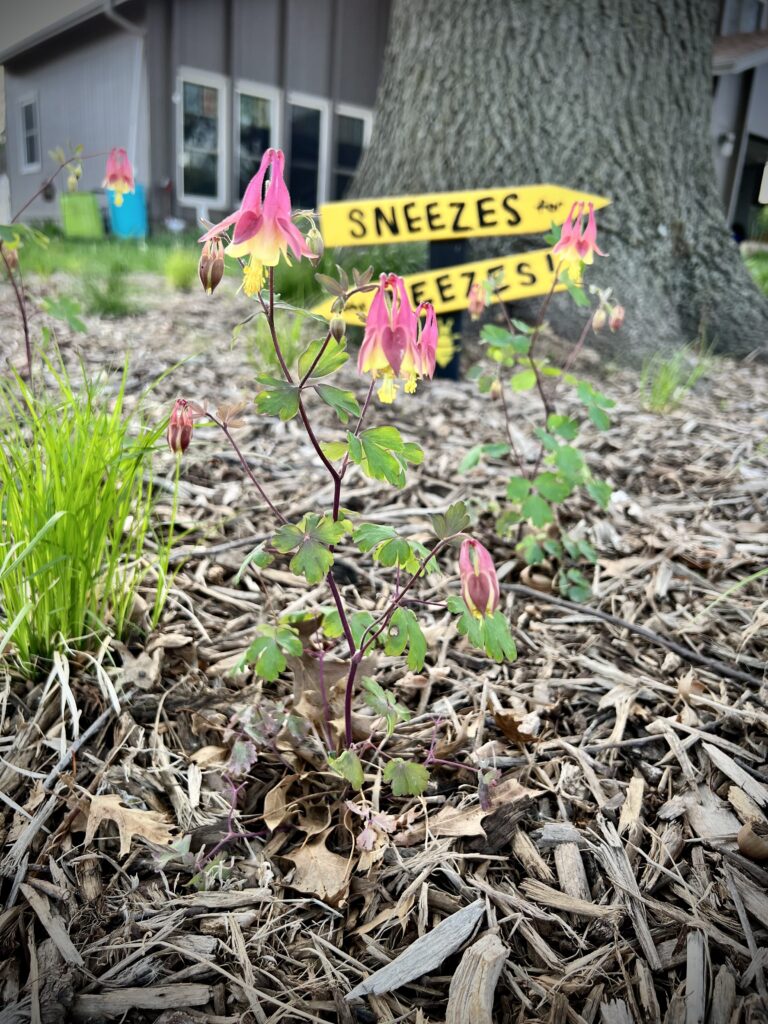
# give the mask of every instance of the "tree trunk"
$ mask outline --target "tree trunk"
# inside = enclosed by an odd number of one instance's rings
[[[394,0],[373,138],[354,183],[357,196],[550,182],[612,197],[613,204],[598,214],[598,241],[609,256],[589,272],[589,282],[610,287],[628,312],[625,326],[609,343],[625,361],[636,361],[652,350],[701,338],[736,356],[768,351],[768,303],[752,283],[728,231],[715,184],[709,137],[712,83],[711,62],[715,0],[504,0],[422,0],[418,3]],[[557,332],[571,337],[585,316],[560,297],[552,306],[550,321]],[[493,240],[493,255],[543,245],[540,238]]]

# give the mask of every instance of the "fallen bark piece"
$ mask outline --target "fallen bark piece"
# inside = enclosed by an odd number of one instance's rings
[[[345,998],[349,1000],[371,994],[375,995],[390,992],[438,967],[448,956],[456,952],[470,936],[485,911],[485,900],[478,899],[445,919],[434,929],[417,940],[392,961],[353,988]]]
[[[446,1016],[446,1024],[493,1024],[493,1008],[495,989],[509,951],[495,932],[487,932],[463,953],[461,961],[451,981]]]
[[[211,985],[188,983],[126,988],[98,994],[80,994],[75,999],[73,1009],[75,1016],[95,1020],[114,1017],[136,1009],[175,1009],[206,1005],[212,997],[213,991]]]
[[[84,966],[83,958],[73,944],[63,921],[59,915],[51,909],[48,898],[25,883],[21,883],[20,889],[63,958],[67,963],[80,967]]]

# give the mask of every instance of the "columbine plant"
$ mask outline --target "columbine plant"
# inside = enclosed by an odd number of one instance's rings
[[[406,441],[395,426],[370,426],[375,388],[382,403],[393,403],[402,382],[406,395],[434,374],[438,332],[434,309],[426,302],[413,308],[401,277],[384,274],[373,284],[370,270],[350,282],[342,270],[339,281],[317,275],[334,296],[333,315],[323,336],[311,341],[292,366],[285,357],[275,320],[274,268],[281,259],[314,259],[321,248],[311,216],[306,214],[310,232],[304,238],[291,215],[290,197],[283,179],[283,153],[269,149],[238,210],[202,235],[201,280],[209,292],[219,282],[209,268],[214,246],[226,242],[225,252],[241,261],[244,294],[252,297],[267,324],[282,377],[260,374],[256,408],[260,413],[286,420],[299,417],[316,456],[332,482],[331,506],[308,510],[298,522],[288,521],[240,450],[232,433],[233,419],[241,410],[210,410],[192,401],[177,400],[167,434],[171,449],[180,453],[188,446],[193,421],[206,417],[219,427],[238,456],[243,469],[274,518],[276,529],[271,539],[249,554],[244,565],[265,566],[279,555],[290,557],[290,570],[314,585],[326,581],[331,607],[310,623],[287,620],[259,625],[244,659],[264,680],[275,681],[288,667],[313,680],[314,692],[306,704],[318,710],[317,722],[331,767],[359,790],[363,784],[362,752],[370,749],[385,757],[373,735],[380,730],[386,739],[409,712],[368,673],[375,650],[403,658],[409,670],[420,671],[427,655],[427,644],[414,608],[417,584],[429,573],[437,573],[441,554],[454,544],[464,542],[459,566],[463,597],[452,596],[445,606],[458,617],[458,632],[497,661],[515,658],[515,645],[499,607],[499,588],[489,552],[465,534],[470,521],[462,502],[431,518],[435,539],[430,547],[400,535],[391,527],[344,509],[343,485],[352,465],[367,477],[403,488],[408,466],[421,463],[425,454],[416,442]],[[353,547],[393,574],[392,595],[377,612],[349,607],[336,577],[335,560],[339,546]],[[358,370],[371,378],[362,406],[354,393],[328,382],[348,360],[343,314],[350,298],[360,292],[374,292],[358,360]],[[384,777],[396,795],[421,792],[430,777],[425,766],[394,757],[385,764]],[[268,716],[274,727],[265,731],[261,714],[258,728],[239,723],[251,742],[252,756],[283,727],[296,732],[296,714],[275,703]],[[340,437],[320,440],[313,419],[319,402],[331,408],[341,425]],[[353,712],[358,695],[375,716],[357,720]]]
[[[135,192],[133,169],[126,150],[114,147],[108,154],[100,153],[84,154],[82,145],[76,145],[68,155],[60,146],[49,153],[56,166],[51,174],[13,216],[8,224],[0,224],[0,263],[12,287],[22,326],[27,360],[26,375],[30,380],[33,372],[32,338],[25,289],[19,252],[26,241],[43,246],[48,245],[48,238],[43,232],[21,222],[20,218],[39,195],[43,193],[63,171],[67,171],[67,186],[70,193],[77,190],[85,160],[107,156],[105,174],[102,186],[113,194],[115,206],[122,206],[124,194]],[[44,311],[50,316],[67,322],[73,331],[82,332],[86,327],[79,318],[80,308],[78,303],[65,296],[58,299],[45,299],[42,304]]]
[[[598,299],[564,365],[558,368],[537,352],[547,310],[559,282],[566,287],[578,308],[593,305],[582,288],[583,270],[594,262],[594,255],[605,256],[598,246],[594,206],[575,203],[561,229],[554,226],[548,238],[556,261],[552,287],[543,300],[534,326],[510,317],[503,301],[499,303],[507,326],[485,324],[480,337],[495,368],[489,373],[481,365],[470,371],[482,392],[501,402],[506,426],[506,441],[479,444],[471,449],[460,463],[460,471],[470,471],[483,457],[510,459],[518,471],[508,481],[507,494],[510,504],[497,518],[497,531],[503,536],[516,535],[516,549],[528,565],[554,564],[554,585],[572,600],[583,600],[591,594],[590,584],[578,563],[594,563],[597,555],[587,540],[570,536],[561,525],[558,506],[580,488],[605,509],[612,493],[608,483],[592,474],[576,444],[581,427],[579,419],[557,412],[556,397],[561,382],[574,389],[593,424],[601,431],[611,426],[608,411],[615,403],[588,382],[576,378],[570,371],[589,334],[608,325],[613,332],[622,326],[625,310],[611,299],[610,290],[589,289]],[[541,420],[534,430],[539,446],[532,460],[525,459],[514,439],[508,394],[535,390],[540,400]],[[478,320],[493,297],[500,299],[500,280],[489,280],[469,294],[470,317]]]

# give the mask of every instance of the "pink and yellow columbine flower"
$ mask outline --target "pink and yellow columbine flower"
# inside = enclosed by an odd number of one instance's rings
[[[494,565],[490,553],[481,543],[471,538],[467,538],[463,542],[460,550],[459,567],[463,598],[471,613],[479,618],[493,613],[498,606],[500,597],[499,585]]]
[[[432,378],[435,370],[438,330],[434,309],[430,303],[421,303],[415,311],[411,305],[403,279],[395,275],[382,274],[366,320],[365,332],[358,359],[358,368],[361,373],[370,373],[374,380],[382,377],[382,383],[377,393],[383,403],[393,403],[398,391],[398,381],[403,380],[407,394],[415,392],[417,381],[424,377]],[[425,322],[421,327],[420,314],[425,311]]]
[[[291,200],[283,175],[285,157],[281,150],[268,149],[263,156],[259,169],[247,187],[239,209],[214,226],[200,238],[199,242],[207,242],[234,225],[233,237],[224,251],[233,258],[249,258],[245,272],[244,290],[248,295],[258,292],[263,284],[264,268],[276,266],[282,255],[290,263],[289,249],[297,259],[313,256],[304,238],[291,220]],[[263,198],[265,175],[271,169],[270,178]]]
[[[573,204],[567,220],[562,226],[560,240],[553,246],[553,253],[559,256],[561,269],[567,269],[572,281],[579,282],[583,265],[592,265],[595,253],[605,256],[596,243],[596,226],[593,203],[589,202],[586,226],[583,223],[585,203],[579,202]]]
[[[123,197],[125,193],[135,193],[135,185],[132,165],[125,149],[115,147],[108,153],[105,175],[102,187],[114,192],[114,204],[118,207],[123,204]]]

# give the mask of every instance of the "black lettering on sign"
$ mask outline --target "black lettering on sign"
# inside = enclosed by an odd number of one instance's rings
[[[397,215],[394,206],[390,208],[389,220],[385,210],[380,207],[375,207],[375,224],[376,232],[379,237],[383,237],[382,224],[385,225],[391,235],[395,236],[399,235],[399,227],[397,221]]]
[[[403,211],[408,229],[411,232],[417,232],[420,228],[422,223],[422,219],[421,215],[415,215],[411,212],[416,206],[414,202],[409,202],[403,207]]]
[[[350,227],[350,234],[355,238],[361,238],[365,237],[366,232],[364,220],[364,211],[359,208],[354,208],[349,211],[349,219],[355,227]]]
[[[504,264],[488,268],[487,277],[490,278],[495,278],[496,275],[504,273]],[[500,284],[495,289],[497,293],[501,294],[509,288],[509,284],[505,282],[502,277]]]
[[[502,201],[502,205],[507,213],[507,226],[513,227],[520,223],[521,217],[519,213],[513,204],[518,198],[517,193],[508,193]]]
[[[439,292],[442,301],[447,302],[455,300],[455,295],[451,281],[450,275],[444,274],[438,277],[435,282]]]
[[[430,202],[425,206],[426,217],[430,230],[444,230],[445,224],[442,219],[439,204],[436,202]]]
[[[497,225],[499,221],[494,217],[495,211],[494,202],[492,198],[488,197],[484,197],[477,200],[477,208],[479,224],[480,227],[493,227]],[[487,204],[490,204],[491,209],[487,209]]]
[[[466,293],[465,293],[468,299],[472,285],[474,282],[475,274],[473,270],[467,271],[462,271],[459,276],[467,281]]]
[[[410,284],[410,290],[412,301],[415,306],[425,301],[425,282],[422,280],[418,280]]]
[[[531,286],[536,284],[537,279],[535,275],[531,270],[530,265],[526,262],[521,262],[516,265],[516,272],[521,275],[522,279],[520,283],[526,286]]]
[[[538,202],[537,209],[540,210],[545,210],[551,212],[555,212],[562,206],[562,202],[548,202],[543,199]]]
[[[546,257],[547,266],[550,272],[554,273],[555,269],[555,265],[551,253],[548,253]]]
[[[464,201],[460,201],[456,202],[450,202],[448,205],[456,211],[453,221],[452,228],[453,232],[463,232],[471,230],[470,225],[464,225],[460,224],[465,205]]]

